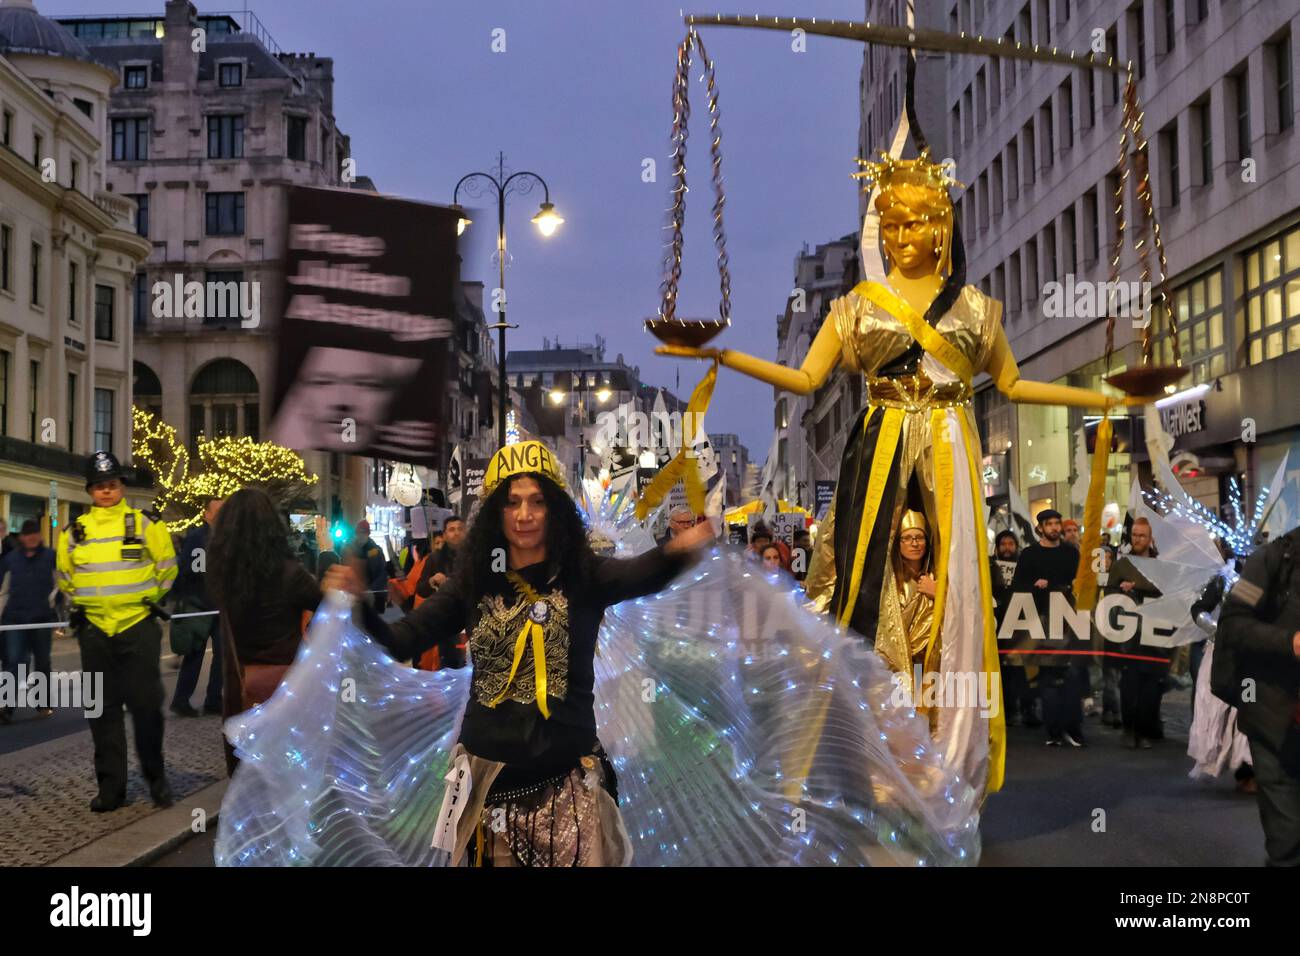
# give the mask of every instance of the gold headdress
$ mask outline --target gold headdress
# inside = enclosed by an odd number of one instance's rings
[[[948,201],[943,213],[922,213],[922,220],[928,222],[936,218],[940,233],[935,249],[938,262],[937,274],[948,274],[951,270],[951,250],[954,227],[951,202],[946,191],[953,186],[965,188],[963,184],[949,174],[956,166],[950,161],[936,163],[931,161],[928,146],[914,159],[897,158],[882,150],[878,152],[882,159],[879,163],[857,157],[856,162],[864,169],[851,175],[865,181],[864,191],[878,190],[887,207],[894,204],[894,200],[891,194],[894,188],[901,185],[910,185],[940,192]]]
[[[918,529],[925,533],[928,538],[929,532],[928,523],[923,513],[913,510],[907,510],[903,514],[899,532],[900,536],[904,532],[909,530]]]

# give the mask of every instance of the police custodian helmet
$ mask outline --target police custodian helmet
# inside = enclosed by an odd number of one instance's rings
[[[121,465],[114,455],[106,451],[98,450],[89,457],[86,468],[86,491],[97,483],[123,477]]]

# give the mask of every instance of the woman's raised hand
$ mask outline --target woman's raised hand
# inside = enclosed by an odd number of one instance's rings
[[[675,345],[660,345],[655,350],[656,354],[678,357],[717,360],[721,360],[722,350],[711,348],[699,348]]]

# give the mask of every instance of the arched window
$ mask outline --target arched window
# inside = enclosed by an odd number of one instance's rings
[[[161,417],[162,407],[162,391],[160,380],[151,368],[139,361],[133,361],[133,387],[132,392],[134,405],[157,416]]]
[[[258,441],[260,437],[260,409],[258,384],[255,376],[247,366],[234,359],[222,358],[203,366],[196,375],[190,388],[189,443],[191,450],[196,449],[199,434],[215,437],[227,435],[246,436]]]

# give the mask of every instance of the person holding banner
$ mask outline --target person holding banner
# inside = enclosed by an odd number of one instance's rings
[[[797,370],[734,350],[662,345],[660,354],[709,359],[795,394],[810,394],[826,383],[838,365],[864,376],[867,402],[845,442],[834,503],[824,521],[806,583],[809,599],[896,661],[910,660],[901,630],[881,626],[881,598],[895,587],[889,561],[908,500],[918,501],[932,532],[937,588],[931,635],[924,653],[925,669],[954,677],[980,672],[990,684],[999,670],[978,468],[982,457],[973,408],[973,380],[985,372],[1011,401],[1107,410],[1118,404],[1145,404],[1146,398],[1115,399],[1093,390],[1022,380],[1002,325],[1002,304],[966,282],[964,254],[948,191],[957,182],[923,150],[918,158],[860,162],[876,192],[863,224],[863,263],[879,259],[875,236],[882,236],[889,271],[835,300],[802,365]],[[975,706],[944,707],[934,735],[949,760],[982,790],[997,791],[1003,780],[1005,737],[1002,711],[985,718]]]

